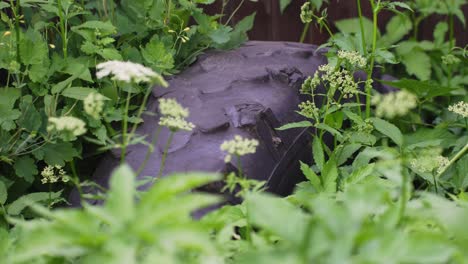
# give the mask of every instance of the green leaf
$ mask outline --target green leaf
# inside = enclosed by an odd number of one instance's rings
[[[322,182],[325,192],[330,193],[335,193],[337,190],[338,170],[336,163],[336,161],[331,157],[327,163],[325,165],[321,174]]]
[[[359,18],[352,18],[350,19],[345,19],[335,22],[335,24],[339,31],[345,34],[357,34],[361,35],[361,31],[360,22]],[[366,42],[369,46],[372,42],[373,22],[369,19],[365,17],[363,19],[364,31]],[[378,35],[380,35],[380,31],[377,31]]]
[[[131,168],[127,165],[122,165],[114,171],[110,180],[110,189],[105,203],[105,207],[113,214],[113,216],[121,222],[125,222],[130,220],[134,217],[135,203],[135,192],[136,188],[135,181],[135,177],[134,173]]]
[[[230,37],[230,33],[232,30],[232,28],[227,26],[222,26],[215,30],[210,33],[209,36],[213,42],[214,42],[217,44],[223,44],[229,41]]]
[[[403,135],[398,127],[385,120],[378,118],[371,118],[371,120],[376,130],[393,140],[397,145],[401,147],[403,144]]]
[[[8,192],[6,186],[3,182],[3,181],[0,180],[0,205],[5,205],[8,195]]]
[[[282,14],[287,7],[288,7],[292,0],[281,0],[279,1],[280,5],[280,10]]]
[[[317,129],[321,129],[326,131],[333,135],[333,136],[337,137],[338,140],[341,140],[343,137],[341,133],[337,130],[336,129],[329,126],[325,124],[321,123],[319,124],[317,124],[316,127]]]
[[[14,216],[20,215],[22,211],[31,205],[37,203],[41,202],[45,203],[49,201],[50,199],[54,200],[60,197],[62,193],[61,191],[59,192],[44,192],[32,193],[22,196],[18,199],[13,202],[7,207],[7,211],[9,215]]]
[[[358,143],[355,143],[347,145],[340,150],[339,151],[337,155],[337,166],[339,166],[343,164],[354,154],[362,147],[362,145]]]
[[[372,163],[359,168],[358,168],[352,172],[350,176],[345,180],[345,185],[353,185],[361,182],[366,178],[371,175],[374,171],[375,165],[376,164]]]
[[[322,187],[319,176],[306,164],[301,161],[300,162],[300,166],[301,170],[304,175],[310,182],[315,189],[316,190],[318,191],[322,189]]]
[[[281,130],[279,131],[286,130],[294,128],[300,128],[313,127],[313,124],[309,121],[302,121],[300,122],[290,123],[280,127],[281,128],[276,128],[276,130]]]
[[[422,81],[411,79],[407,79],[403,78],[403,79],[395,81],[380,81],[383,83],[396,88],[403,89],[407,90],[418,96],[419,99],[428,100],[438,96],[447,96],[451,94],[451,92],[455,90],[455,88],[451,88],[442,86],[436,82],[432,81]]]
[[[308,216],[299,208],[297,208],[285,200],[268,194],[250,194],[247,196],[245,201],[247,210],[248,221],[255,226],[260,227],[274,234],[287,241],[298,245],[303,242],[303,238],[306,233],[306,230],[308,222]]]
[[[405,37],[412,30],[413,26],[410,18],[404,14],[400,14],[392,17],[386,26],[386,33],[379,41],[380,44],[387,47],[399,41]]]
[[[436,26],[433,33],[434,37],[434,41],[436,46],[440,47],[444,44],[446,39],[446,35],[449,29],[449,26],[447,22],[439,22]]]
[[[70,98],[79,100],[83,100],[91,93],[92,93],[96,91],[96,89],[85,87],[70,87],[65,89],[64,89],[62,93],[61,94],[62,96]]]
[[[141,54],[144,60],[154,69],[159,72],[164,71],[171,70],[174,66],[174,60],[173,55],[171,51],[165,47],[164,43],[160,41],[157,37],[153,37],[145,47],[141,50]]]
[[[314,161],[320,171],[322,171],[325,161],[325,157],[323,148],[321,140],[317,137],[318,136],[314,137],[312,149]]]
[[[239,47],[243,43],[248,40],[247,32],[252,29],[256,15],[256,13],[254,13],[248,16],[247,16],[237,23],[234,29],[231,33],[230,36],[230,40],[226,43],[222,45],[213,45],[217,48],[227,50]]]
[[[413,49],[412,51],[406,54],[401,57],[401,61],[406,68],[407,73],[411,75],[415,75],[419,80],[425,81],[430,79],[432,70],[431,69],[431,60],[429,55],[423,51],[418,49]]]
[[[28,156],[24,156],[17,159],[14,164],[14,168],[17,175],[18,176],[25,179],[27,182],[32,183],[34,180],[34,176],[38,174],[38,171],[35,162],[35,160]]]
[[[29,28],[26,32],[21,40],[19,45],[20,51],[21,60],[24,64],[28,65],[32,65],[36,64],[43,65],[44,61],[48,59],[48,46],[40,33]]]
[[[43,160],[49,165],[53,166],[57,165],[64,166],[66,161],[71,161],[74,157],[78,157],[79,155],[78,151],[76,150],[70,142],[63,142],[59,143],[49,143],[45,145],[39,149],[33,152],[33,155],[39,160]]]

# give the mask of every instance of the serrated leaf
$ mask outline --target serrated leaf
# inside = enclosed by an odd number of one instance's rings
[[[314,137],[312,148],[313,156],[313,158],[315,163],[319,169],[321,171],[322,171],[325,161],[325,157],[323,148],[322,143],[319,138],[318,136]]]
[[[280,5],[280,9],[281,13],[283,13],[285,9],[289,6],[292,0],[281,0],[279,1]]]
[[[390,21],[386,24],[386,34],[378,41],[382,45],[389,46],[399,41],[408,34],[412,30],[413,26],[410,18],[404,14],[400,14],[392,17]]]
[[[310,166],[300,161],[300,168],[305,177],[306,177],[315,189],[317,191],[321,190],[322,188],[322,187],[319,176],[310,168]]]
[[[412,51],[402,56],[401,61],[404,65],[408,74],[416,76],[419,80],[425,81],[430,79],[432,71],[431,64],[431,60],[429,55],[423,51],[414,49]]]
[[[18,176],[22,178],[31,184],[34,180],[34,176],[38,174],[38,171],[35,162],[35,160],[30,157],[26,156],[24,156],[17,159],[14,164],[14,168],[17,175]]]
[[[393,140],[397,145],[401,147],[403,144],[403,135],[398,127],[387,121],[379,118],[371,118],[371,120],[376,130]]]
[[[135,193],[136,189],[135,182],[135,177],[134,173],[131,168],[127,165],[122,165],[115,170],[112,174],[110,181],[110,188],[105,204],[105,206],[114,217],[120,221],[124,223],[130,220],[134,217],[135,205]]]
[[[66,161],[70,161],[74,158],[79,156],[78,152],[73,146],[70,142],[63,142],[59,143],[49,143],[45,145],[32,153],[38,160],[43,160],[49,165],[53,166],[57,165],[64,166]]]
[[[335,193],[337,190],[338,170],[335,160],[331,157],[328,162],[325,165],[321,174],[322,183],[324,190],[328,193]]]

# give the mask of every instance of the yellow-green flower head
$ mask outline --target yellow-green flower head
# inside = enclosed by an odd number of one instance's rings
[[[312,22],[313,18],[313,11],[311,5],[312,4],[308,1],[301,6],[301,11],[300,16],[301,20],[304,24]]]
[[[441,57],[443,65],[456,65],[462,62],[461,61],[459,58],[452,54],[449,54]]]
[[[372,98],[372,104],[376,106],[376,115],[379,117],[384,117],[390,119],[397,117],[405,116],[409,111],[417,107],[417,97],[413,94],[405,90],[402,90],[397,92],[391,93],[384,95],[377,95]]]
[[[413,170],[420,173],[431,173],[436,170],[436,174],[442,172],[448,165],[451,161],[447,158],[438,154],[441,151],[437,149],[428,149],[420,152],[417,158],[411,160],[410,165]]]
[[[83,102],[84,106],[84,109],[86,113],[96,119],[99,119],[104,107],[104,102],[106,98],[102,95],[101,94],[96,92],[92,92],[85,98]]]
[[[65,116],[61,117],[49,117],[48,122],[48,126],[47,128],[48,132],[55,132],[59,133],[62,138],[66,141],[71,141],[76,139],[76,137],[80,136],[86,133],[85,122],[78,118],[70,116]]]
[[[448,110],[461,116],[465,118],[468,118],[468,103],[463,101],[461,101],[459,102],[454,104],[448,107]]]
[[[172,131],[175,132],[180,131],[178,130],[192,131],[195,126],[194,124],[185,120],[184,118],[180,117],[166,116],[162,116],[159,121],[159,125],[167,127]]]
[[[175,99],[171,98],[162,98],[158,100],[159,102],[159,110],[161,114],[161,115],[166,116],[178,117],[183,118],[187,118],[189,115],[189,111],[188,109],[181,106]]]
[[[238,157],[246,155],[255,153],[257,148],[259,144],[258,140],[254,139],[246,139],[238,135],[236,135],[233,140],[225,141],[221,144],[220,149],[228,153],[225,158],[225,162],[230,162],[232,158],[233,155]]]
[[[112,79],[129,83],[133,82],[138,83],[142,82],[149,83],[153,82],[162,86],[167,87],[168,85],[161,75],[155,72],[151,69],[140,64],[130,62],[118,61],[113,60],[98,64],[96,67],[98,71],[97,71],[96,75],[99,80],[107,76],[113,76]]]
[[[351,98],[358,93],[358,84],[355,82],[353,74],[349,70],[334,67],[329,64],[323,65],[319,67],[318,71],[322,73],[321,78],[323,81],[327,82],[331,89],[337,89],[343,94],[343,98]]]
[[[320,78],[318,72],[315,72],[313,78],[309,76],[304,82],[301,87],[301,91],[300,89],[301,94],[308,94],[313,95],[314,90],[320,85]]]
[[[338,51],[338,58],[343,60],[347,62],[354,67],[365,68],[367,64],[367,59],[362,56],[361,56],[359,52],[353,51],[347,51],[342,50]]]
[[[313,119],[317,121],[320,119],[320,115],[319,110],[314,103],[310,101],[305,101],[307,102],[302,102],[299,106],[300,111],[298,111],[299,114],[307,118]]]
[[[60,165],[50,166],[50,165],[45,167],[41,173],[42,178],[41,180],[42,184],[52,183],[56,183],[60,180],[65,183],[69,181],[69,177],[66,174],[66,173]]]

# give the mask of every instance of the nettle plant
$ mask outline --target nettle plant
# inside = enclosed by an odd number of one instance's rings
[[[236,47],[246,40],[246,31],[252,27],[254,15],[248,16],[233,28],[227,22],[220,22],[224,14],[210,16],[204,13],[202,7],[214,0],[181,1],[165,0],[143,1],[113,1],[23,0],[23,1],[0,1],[0,184],[8,190],[8,202],[12,202],[24,193],[48,190],[40,182],[43,171],[50,167],[65,171],[70,183],[78,184],[78,177],[91,174],[93,160],[100,154],[111,149],[121,149],[122,159],[128,145],[139,143],[149,144],[151,140],[134,134],[136,126],[141,123],[146,101],[154,85],[167,86],[160,74],[174,74],[193,62],[199,54],[208,49],[228,49]],[[176,120],[167,119],[165,124],[169,126]],[[59,190],[61,186],[55,182],[53,191]],[[84,161],[88,166],[79,166]],[[110,74],[113,78],[103,78]]]

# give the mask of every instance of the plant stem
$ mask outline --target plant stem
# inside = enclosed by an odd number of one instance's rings
[[[305,24],[300,39],[300,43],[304,43],[304,41],[306,37],[309,30],[310,24],[310,22],[309,22]]]
[[[62,2],[61,0],[57,0],[58,10],[59,17],[60,21],[59,20],[62,42],[62,48],[64,59],[67,59],[67,23],[65,18],[64,18],[62,6]]]
[[[20,29],[19,18],[20,4],[20,0],[18,0],[16,1],[16,5],[13,4],[13,0],[10,0],[11,9],[13,13],[13,15],[15,19],[15,27],[16,47],[16,59],[18,64],[20,65],[21,61],[20,50]]]
[[[438,178],[442,176],[448,169],[449,168],[457,161],[468,151],[468,143],[449,161],[449,162],[436,176],[436,178]]]
[[[409,198],[408,195],[408,182],[409,184],[408,174],[405,168],[402,171],[402,181],[401,194],[400,203],[401,201],[400,207],[399,218],[400,222],[401,222],[404,216],[406,209],[406,205]]]
[[[127,94],[126,104],[125,107],[124,114],[122,122],[122,143],[121,150],[120,163],[123,164],[125,159],[128,142],[127,136],[128,124],[128,116],[130,101],[130,91],[128,91]]]
[[[452,52],[452,50],[455,46],[454,27],[454,16],[452,12],[450,12],[449,17],[449,52]],[[451,87],[453,75],[453,69],[452,65],[449,65],[448,68],[448,77],[447,84],[449,88]]]
[[[154,151],[154,148],[153,149],[152,151],[150,147],[149,146],[143,162],[140,166],[136,173],[137,176],[141,173],[146,166],[147,162],[148,162],[151,155]],[[153,148],[157,142],[161,129],[161,127],[160,125],[154,134],[151,142],[151,146],[153,146]]]
[[[171,131],[170,135],[169,136],[168,140],[165,147],[161,161],[160,168],[158,173],[158,177],[156,178],[160,178],[161,177],[165,166],[166,160],[170,145],[171,145],[175,132]]]
[[[366,87],[366,118],[370,118],[371,102],[372,85],[369,82],[372,78],[374,68],[375,60],[375,53],[377,45],[378,20],[378,16],[380,8],[380,0],[377,2],[377,6],[374,2],[374,0],[371,0],[371,4],[373,13],[373,37],[372,44],[371,57],[371,61],[369,67],[367,79],[365,89]]]
[[[77,172],[74,160],[72,159],[70,162],[70,166],[72,173],[73,177],[73,181],[78,191],[80,197],[80,201],[82,202],[84,201],[83,196],[83,192],[80,184],[80,180]]]
[[[224,25],[228,25],[230,21],[231,21],[234,16],[238,11],[241,7],[245,1],[246,0],[242,0],[240,3],[232,13]]]
[[[366,43],[364,27],[363,17],[361,4],[361,0],[357,0],[357,4],[359,17],[360,26],[361,34],[362,48],[363,46],[364,55],[367,55],[367,43]]]

